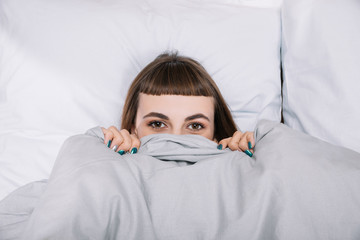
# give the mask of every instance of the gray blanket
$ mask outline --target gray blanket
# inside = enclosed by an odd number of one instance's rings
[[[256,140],[255,153],[252,159],[241,152],[217,149],[217,144],[200,136],[188,135],[178,136],[161,134],[144,137],[138,154],[119,155],[103,144],[103,135],[100,128],[95,128],[82,135],[71,137],[63,145],[49,179],[29,184],[17,190],[0,202],[0,239],[118,239],[188,239],[267,239],[303,240],[320,239],[360,239],[360,153],[329,144],[299,132],[289,129],[284,125],[262,120],[257,126],[255,134]]]

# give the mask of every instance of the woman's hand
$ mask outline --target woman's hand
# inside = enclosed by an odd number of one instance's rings
[[[131,154],[135,154],[140,146],[140,141],[136,135],[134,134],[130,134],[128,130],[124,129],[120,130],[113,126],[112,126],[108,128],[102,128],[102,129],[104,136],[104,143],[110,148],[117,152],[121,155],[125,154],[126,152],[130,152]]]
[[[234,151],[236,150],[245,152],[245,153],[251,157],[252,157],[253,153],[253,148],[255,144],[254,133],[255,132],[247,132],[243,133],[240,131],[236,131],[233,135],[232,137],[226,138],[220,141],[218,147],[219,149],[223,149],[227,147]]]

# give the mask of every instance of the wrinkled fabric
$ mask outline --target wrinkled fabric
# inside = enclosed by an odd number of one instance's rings
[[[36,182],[19,189],[0,202],[0,239],[85,239],[355,239],[360,239],[360,154],[348,149],[335,146],[291,129],[283,125],[267,121],[260,121],[255,132],[256,141],[254,156],[250,158],[242,152],[217,149],[217,144],[200,136],[158,134],[144,137],[138,153],[119,155],[103,144],[103,135],[100,128],[91,129],[85,134],[71,137],[64,144],[58,156],[52,173],[48,181]],[[34,195],[31,205],[23,196]]]

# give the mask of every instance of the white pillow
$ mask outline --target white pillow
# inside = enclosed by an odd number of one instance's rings
[[[192,57],[202,63],[218,84],[233,113],[238,126],[243,130],[253,130],[260,117],[280,122],[280,108],[281,108],[279,67],[280,63],[280,11],[275,7],[261,8],[244,5],[256,5],[257,1],[195,1],[173,0],[169,1],[143,0],[115,0],[99,1],[81,0],[75,1],[53,0],[1,0],[0,5],[1,32],[0,45],[0,94],[0,199],[16,188],[31,181],[47,178],[62,142],[69,136],[81,133],[97,125],[107,127],[111,125],[119,126],[122,108],[129,84],[141,69],[158,55],[166,50],[178,50],[179,54]]]
[[[360,2],[356,0],[304,0],[300,1],[294,0],[285,0],[282,9],[282,38],[284,86],[284,110],[283,114],[285,124],[295,129],[301,130],[314,136],[335,144],[350,148],[356,151],[360,152],[360,35]]]

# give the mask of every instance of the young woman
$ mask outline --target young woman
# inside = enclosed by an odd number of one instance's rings
[[[203,136],[218,143],[218,149],[223,149],[227,147],[233,150],[243,151],[251,157],[253,153],[254,139],[253,132],[247,132],[243,133],[237,129],[229,109],[218,88],[213,80],[203,67],[196,61],[188,57],[180,56],[175,53],[166,53],[159,56],[139,73],[130,86],[123,109],[121,131],[112,126],[107,129],[102,128],[104,135],[104,142],[110,148],[122,155],[127,152],[135,154],[140,146],[140,139],[146,135],[162,133],[175,134],[195,134]]]

